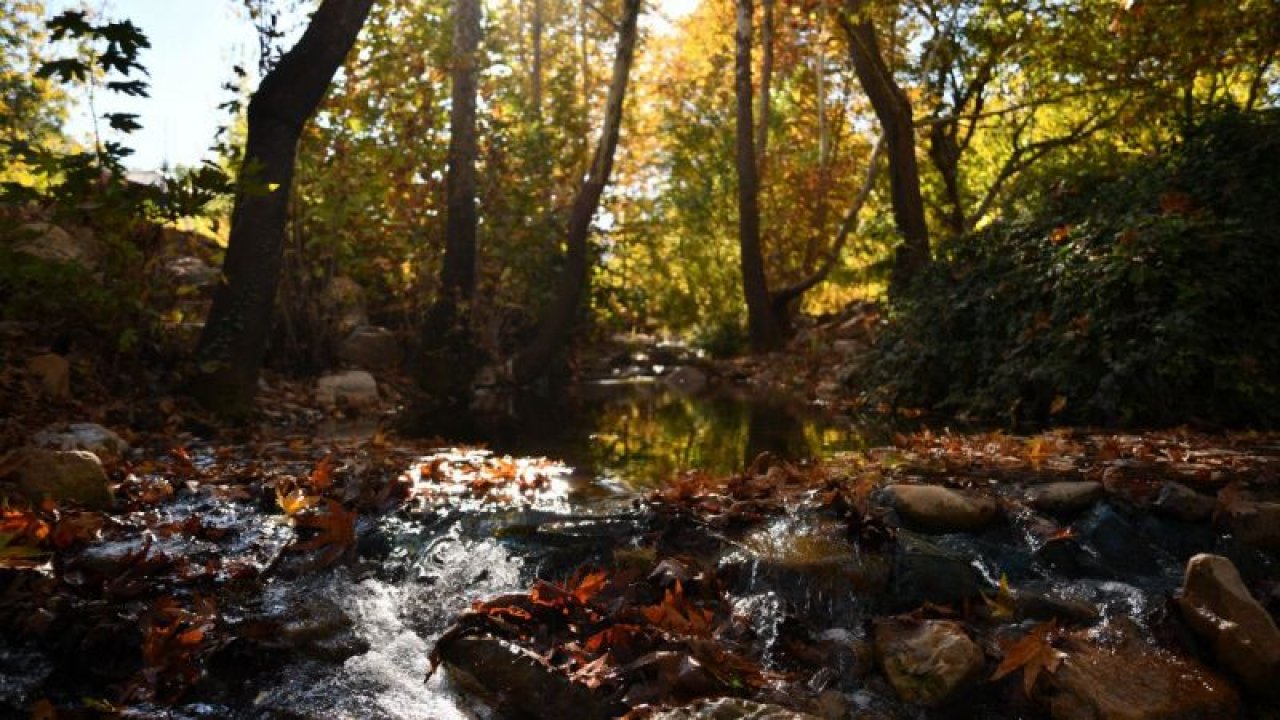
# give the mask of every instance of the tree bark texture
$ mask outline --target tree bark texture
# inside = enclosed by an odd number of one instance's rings
[[[758,161],[755,150],[752,99],[751,61],[753,36],[753,0],[737,0],[735,41],[736,161],[738,181],[739,239],[743,291],[748,310],[748,334],[751,347],[755,352],[766,352],[780,348],[784,341],[783,331],[772,310],[765,271],[761,243]]]
[[[305,125],[323,98],[335,74],[350,51],[370,11],[373,0],[323,0],[297,44],[266,75],[248,105],[248,131],[239,189],[234,205],[227,253],[223,265],[224,283],[218,287],[196,351],[199,368],[191,393],[209,408],[226,415],[243,415],[251,409],[259,371],[266,351],[282,263],[285,227],[298,141]]]
[[[481,12],[479,0],[454,0],[453,59],[450,122],[450,142],[447,158],[446,185],[446,246],[441,275],[441,293],[458,303],[469,304],[475,292],[477,273],[477,256],[476,164],[477,154],[476,111],[479,67],[479,45],[481,30]]]
[[[566,253],[565,264],[554,298],[542,317],[537,334],[530,346],[512,360],[510,376],[519,385],[526,385],[546,375],[557,353],[566,343],[585,296],[590,274],[589,239],[591,223],[611,174],[615,151],[619,141],[625,98],[634,57],[641,0],[623,0],[623,10],[603,124],[587,175],[575,196],[566,230]]]
[[[895,221],[904,241],[896,253],[891,281],[891,292],[899,292],[930,263],[930,239],[921,192],[910,100],[898,85],[889,66],[885,62],[876,29],[867,11],[868,0],[846,0],[845,12],[840,15],[839,22],[848,39],[850,55],[857,76],[881,124],[888,151],[892,201]]]

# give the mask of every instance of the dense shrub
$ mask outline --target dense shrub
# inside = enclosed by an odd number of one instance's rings
[[[878,347],[868,374],[882,399],[902,405],[964,412],[990,418],[1127,423],[1203,422],[1271,425],[1280,420],[1280,139],[1280,112],[1247,113],[1229,112],[1189,133],[1186,141],[1163,158],[1142,161],[1121,177],[1092,179],[1054,192],[1031,217],[1003,221],[958,242],[894,309],[894,322]]]

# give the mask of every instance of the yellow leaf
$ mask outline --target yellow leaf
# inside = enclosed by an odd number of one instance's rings
[[[1055,415],[1061,412],[1067,405],[1068,401],[1066,396],[1060,394],[1055,397],[1050,406],[1050,414]]]

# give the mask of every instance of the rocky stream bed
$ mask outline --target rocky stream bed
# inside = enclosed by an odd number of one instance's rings
[[[682,473],[646,487],[610,476],[584,474],[557,462],[464,449],[437,450],[382,435],[320,449],[298,437],[223,446],[195,441],[160,447],[75,447],[67,434],[11,456],[0,470],[13,494],[49,480],[53,462],[104,466],[113,494],[73,497],[58,505],[6,506],[0,533],[0,708],[19,717],[467,718],[471,717],[856,718],[1279,718],[1280,490],[1275,479],[1280,447],[1272,436],[1061,432],[1029,437],[921,432],[896,436],[890,444],[809,463],[763,454],[740,474]]]

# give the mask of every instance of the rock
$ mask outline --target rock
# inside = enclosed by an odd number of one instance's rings
[[[1280,503],[1243,500],[1239,499],[1228,503],[1223,503],[1220,496],[1218,504],[1219,522],[1241,542],[1254,547],[1275,551],[1280,550]]]
[[[14,244],[15,251],[34,257],[50,261],[75,265],[87,270],[95,270],[98,262],[98,249],[91,233],[74,234],[58,226],[46,223],[29,223],[21,228],[30,236]]]
[[[128,448],[128,444],[116,433],[100,425],[93,423],[52,424],[39,432],[33,437],[34,444],[46,448],[62,450],[81,450],[93,453],[104,462],[118,460]]]
[[[191,256],[184,256],[170,259],[163,264],[163,273],[173,285],[180,287],[192,287],[200,289],[216,286],[221,281],[221,271],[217,268],[211,266],[199,257]]]
[[[1086,602],[1059,597],[1051,594],[1019,589],[1012,591],[1012,597],[1016,619],[1030,619],[1044,621],[1056,619],[1060,625],[1070,625],[1074,624],[1091,625],[1095,623],[1101,618],[1101,614],[1097,608]]]
[[[978,600],[987,588],[976,568],[963,556],[948,551],[910,532],[899,531],[895,553],[891,593],[886,600],[890,608],[904,610],[918,607],[927,602],[960,608],[964,602]]]
[[[1176,601],[1184,617],[1193,630],[1209,644],[1218,663],[1238,675],[1251,690],[1280,697],[1280,630],[1266,610],[1251,596],[1234,565],[1225,557],[1208,554],[1199,554],[1189,560],[1181,592]]]
[[[1107,503],[1096,507],[1075,525],[1078,534],[1087,544],[1104,570],[1113,575],[1154,575],[1160,571],[1159,559],[1149,540],[1123,516]]]
[[[874,627],[876,654],[888,679],[901,699],[909,703],[932,706],[944,703],[978,677],[984,667],[984,656],[980,647],[973,642],[958,623],[944,620],[918,620],[898,618],[876,620]]]
[[[1149,463],[1133,460],[1116,460],[1109,463],[1101,478],[1106,493],[1113,498],[1141,507],[1149,505],[1155,498],[1160,485],[1154,479],[1157,475],[1157,470]]]
[[[345,364],[365,370],[378,371],[394,370],[401,362],[401,350],[393,333],[386,328],[368,325],[362,325],[354,329],[342,342],[338,351],[339,359]]]
[[[1239,711],[1239,697],[1228,682],[1197,663],[1176,657],[1135,640],[1115,648],[1103,647],[1073,638],[1065,647],[1067,654],[1055,672],[1040,674],[1051,716],[1054,720],[1200,720],[1236,718]]]
[[[1033,486],[1027,489],[1027,500],[1034,508],[1046,512],[1058,514],[1077,512],[1088,508],[1104,494],[1104,488],[1100,482],[1085,481],[1087,482],[1053,482]]]
[[[56,353],[47,353],[30,358],[26,365],[26,370],[36,388],[45,395],[51,398],[59,400],[69,400],[71,396],[69,382],[70,364],[66,358]]]
[[[663,384],[679,392],[686,394],[697,394],[705,390],[709,383],[706,373],[695,367],[684,365],[676,368],[671,372],[663,377]]]
[[[435,651],[451,678],[461,686],[489,699],[504,716],[513,716],[555,719],[566,718],[601,719],[622,715],[627,710],[617,697],[569,680],[565,675],[548,667],[544,660],[533,653],[503,640],[489,637],[453,637],[447,634],[437,644]]]
[[[923,529],[936,532],[968,531],[980,529],[994,520],[997,514],[997,506],[992,498],[931,485],[890,485],[883,490],[892,506],[904,520]]]
[[[1215,498],[1203,495],[1179,483],[1166,481],[1162,486],[1153,506],[1155,511],[1168,517],[1189,522],[1205,521],[1211,517],[1216,506]]]
[[[322,377],[317,381],[316,401],[326,409],[340,409],[358,411],[374,408],[378,405],[379,400],[376,380],[368,372],[361,370],[350,370]]]
[[[59,451],[42,448],[22,448],[0,462],[0,475],[15,478],[20,491],[34,503],[40,503],[47,497],[56,502],[72,502],[91,509],[108,509],[112,504],[112,497],[107,476],[98,455],[82,450]]]
[[[718,698],[701,700],[685,706],[657,711],[645,716],[646,720],[818,720],[816,716],[800,712],[776,705],[761,703],[739,698],[722,697]]]

